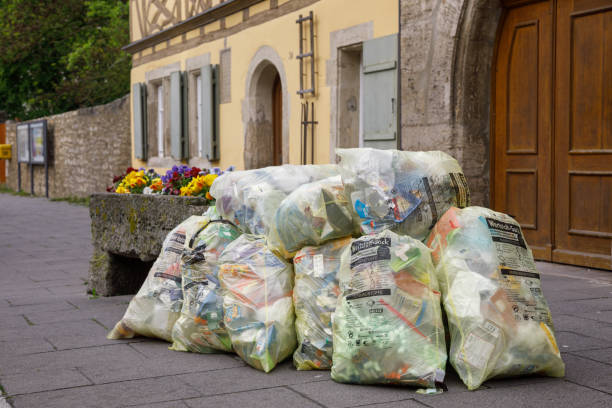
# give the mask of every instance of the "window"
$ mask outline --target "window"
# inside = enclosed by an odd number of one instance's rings
[[[164,91],[163,86],[161,83],[157,88],[156,97],[157,95],[157,157],[164,157],[164,146],[165,142],[164,137]]]
[[[202,135],[202,114],[201,116],[202,108],[202,76],[198,75],[196,78],[196,113],[197,131],[197,135]],[[203,145],[201,137],[197,137],[198,147],[198,157],[203,157]]]

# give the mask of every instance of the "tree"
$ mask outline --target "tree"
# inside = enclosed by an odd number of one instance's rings
[[[52,2],[41,0],[0,0],[1,13],[0,24],[0,111],[5,111],[9,117],[24,120],[108,102],[129,93],[131,57],[120,49],[129,42],[128,2],[124,0],[57,0]]]

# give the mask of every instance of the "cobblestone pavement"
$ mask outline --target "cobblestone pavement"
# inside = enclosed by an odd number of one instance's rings
[[[91,249],[88,210],[83,207],[41,199],[0,194],[0,381],[4,398],[0,397],[0,408],[9,403],[15,407],[106,407],[129,406],[166,408],[175,407],[356,407],[463,407],[484,406],[507,407],[612,407],[612,273],[545,263],[538,263],[543,276],[543,288],[552,310],[558,342],[567,366],[567,376],[563,379],[535,377],[488,381],[478,391],[468,392],[449,365],[447,376],[448,392],[438,395],[422,395],[409,388],[345,385],[334,383],[327,372],[296,372],[288,361],[269,374],[257,372],[232,355],[202,355],[169,351],[167,343],[148,339],[113,341],[106,339],[105,334],[123,314],[131,296],[92,299],[84,292]]]

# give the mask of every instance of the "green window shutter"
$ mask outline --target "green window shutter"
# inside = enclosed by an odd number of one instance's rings
[[[219,72],[218,65],[212,65],[208,64],[203,66],[200,72],[202,85],[201,88],[201,100],[202,102],[200,116],[202,121],[201,134],[199,135],[203,148],[203,153],[204,157],[211,161],[219,160]]]
[[[134,131],[134,149],[135,157],[142,160],[147,160],[147,142],[146,113],[146,86],[142,83],[135,83],[132,88]]]
[[[392,149],[397,148],[397,112],[398,108],[397,85],[398,66],[397,59],[397,35],[392,35],[363,42],[363,48],[363,109],[363,124],[364,146],[382,149]]]
[[[188,154],[187,147],[186,104],[185,102],[186,94],[184,74],[178,71],[170,73],[170,125],[171,147],[171,154],[174,159],[179,160],[186,159]]]

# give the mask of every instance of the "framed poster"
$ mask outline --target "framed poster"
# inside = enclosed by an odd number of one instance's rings
[[[17,125],[17,154],[19,163],[30,163],[30,154],[29,131],[29,124]]]
[[[44,164],[46,160],[46,120],[35,122],[30,123],[30,129],[31,153],[31,164]]]

